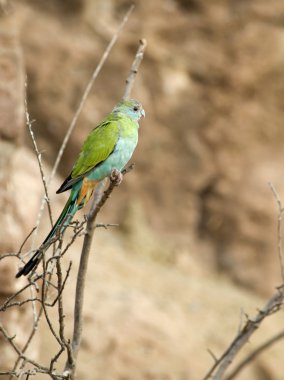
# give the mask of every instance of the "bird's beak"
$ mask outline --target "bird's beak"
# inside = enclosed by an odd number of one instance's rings
[[[145,112],[143,108],[141,111],[141,114],[144,118],[145,116]]]

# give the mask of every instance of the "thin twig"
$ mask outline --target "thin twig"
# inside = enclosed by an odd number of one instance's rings
[[[132,88],[140,65],[143,59],[145,49],[146,49],[147,44],[146,39],[142,39],[140,40],[139,41],[139,46],[129,74],[126,80],[125,93],[124,91],[123,99],[125,100],[129,99]]]
[[[3,254],[0,254],[0,261],[8,257],[15,257],[19,258],[19,254],[17,253],[7,253]]]
[[[41,299],[36,297],[37,298],[29,298],[22,301],[16,301],[12,303],[10,303],[5,307],[5,311],[9,308],[16,306],[21,306],[27,303],[32,302],[37,302],[41,303],[42,301]]]
[[[6,340],[7,341],[8,341],[10,345],[19,356],[22,359],[32,364],[36,367],[46,372],[49,370],[45,367],[40,365],[31,359],[27,358],[20,349],[14,342],[15,336],[10,336],[4,327],[0,324],[0,331]],[[14,370],[10,371],[13,372],[14,372]]]
[[[49,369],[51,374],[53,371],[53,369],[55,364],[61,355],[65,350],[65,347],[61,346],[59,350],[51,360],[50,363],[50,367]]]
[[[48,325],[49,329],[56,340],[59,344],[61,346],[63,345],[62,341],[60,337],[56,332],[54,327],[53,326],[52,322],[49,317],[46,306],[45,301],[45,300],[47,297],[47,293],[48,285],[46,284],[45,275],[43,275],[42,279],[43,279],[41,299],[42,297],[42,306],[46,321]]]
[[[258,355],[278,341],[284,338],[284,331],[281,331],[281,332],[275,335],[262,344],[260,345],[243,360],[239,363],[235,369],[227,376],[226,376],[225,380],[231,380],[235,378],[241,371],[241,370],[257,357]]]
[[[37,158],[39,167],[45,195],[45,199],[48,206],[48,210],[51,226],[53,226],[52,215],[52,214],[48,192],[48,188],[45,177],[42,164],[41,155],[41,154],[38,149],[37,145],[32,128],[32,122],[31,122],[28,110],[26,97],[25,100],[25,108],[26,124],[28,127],[29,131],[32,141],[34,149],[36,153]],[[26,82],[26,86],[27,88],[27,84]]]
[[[42,315],[43,310],[42,306],[33,324],[33,327],[31,332],[23,348],[22,349],[22,354],[26,353],[25,352],[28,348],[36,332]],[[12,372],[16,370],[19,364],[22,361],[23,357],[24,356],[19,355],[13,367]],[[12,379],[12,377],[9,378]]]
[[[277,249],[280,266],[281,276],[283,284],[284,282],[284,269],[282,241],[282,215],[284,210],[283,209],[281,200],[279,195],[274,186],[270,181],[268,184],[274,196],[277,206],[278,211],[277,214]]]
[[[73,354],[72,350],[71,345],[65,338],[65,325],[64,320],[65,318],[63,304],[63,300],[62,295],[64,287],[65,282],[63,280],[62,272],[60,262],[60,257],[56,262],[57,273],[58,287],[58,314],[59,332],[59,336],[61,340],[62,344],[63,347],[67,349],[67,351],[68,361],[73,362]],[[67,279],[69,271],[68,270],[65,280]],[[68,267],[71,268],[71,265]]]
[[[26,237],[22,243],[18,251],[18,255],[20,255],[20,252],[21,254],[23,248],[25,244],[36,229],[36,226],[34,227],[33,228]]]
[[[23,355],[26,351],[31,343],[31,342],[34,337],[41,319],[43,313],[44,313],[48,324],[51,324],[46,308],[46,300],[48,293],[48,287],[50,283],[51,273],[46,276],[46,271],[44,266],[43,275],[39,276],[33,281],[29,278],[30,283],[34,284],[36,287],[36,280],[42,279],[43,281],[41,299],[41,306],[37,314],[35,302],[32,302],[33,308],[33,315],[34,319],[33,326],[31,333],[30,333],[24,346],[22,349],[22,355],[17,358],[13,367],[12,371],[16,371],[19,365],[23,360]],[[54,330],[52,324],[50,332],[51,331],[55,337],[59,344],[61,344],[59,339]],[[33,292],[31,298],[37,298],[33,296]],[[12,380],[12,376],[9,378]]]
[[[95,227],[97,228],[101,228],[108,229],[108,227],[118,227],[119,225],[120,224],[112,223],[106,223],[108,224],[101,223],[97,223]]]
[[[72,265],[72,262],[70,262],[67,270],[66,273],[65,277],[60,288],[57,287],[58,294],[57,295],[55,299],[50,303],[46,303],[46,306],[53,307],[54,307],[58,300],[58,299],[62,294],[66,284],[66,282],[69,276]],[[51,258],[54,259],[55,257]]]
[[[215,363],[216,361],[217,363],[218,359],[212,350],[208,349],[207,350],[207,351],[213,359]]]

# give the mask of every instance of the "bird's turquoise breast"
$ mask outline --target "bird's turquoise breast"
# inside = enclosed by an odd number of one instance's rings
[[[113,169],[122,170],[130,159],[137,145],[138,141],[138,129],[137,127],[130,130],[125,130],[123,127],[121,130],[120,136],[115,146],[114,150],[105,161],[101,163],[91,171],[87,177],[92,180],[96,180],[99,181],[106,177],[110,175]]]

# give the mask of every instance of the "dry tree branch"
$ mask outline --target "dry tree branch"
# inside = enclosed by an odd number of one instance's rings
[[[258,311],[257,315],[252,319],[247,318],[246,322],[243,327],[239,329],[238,334],[219,359],[214,356],[214,364],[202,380],[222,380],[228,367],[232,362],[236,355],[249,340],[250,336],[255,332],[265,318],[279,310],[284,302],[284,266],[282,244],[282,217],[283,209],[281,200],[273,184],[269,182],[269,186],[273,194],[276,201],[278,211],[277,214],[277,249],[282,281],[282,285],[277,288],[277,292],[270,298],[262,309]],[[282,331],[257,348],[257,349],[250,354],[226,377],[226,380],[231,380],[252,360],[261,352],[280,339],[284,337],[284,331]]]
[[[104,186],[104,180],[99,184],[96,191],[93,204],[88,215],[86,231],[81,254],[77,278],[74,311],[74,321],[72,343],[73,356],[71,361],[67,360],[64,373],[73,379],[75,373],[77,357],[81,342],[83,319],[83,310],[84,294],[88,260],[92,241],[96,224],[96,218],[100,210],[108,199],[114,188],[120,184],[122,179],[122,174],[126,174],[128,171],[132,170],[133,166],[131,166],[121,173],[114,169],[110,177],[110,183],[107,189],[102,193]],[[129,98],[138,70],[140,64],[143,58],[144,51],[146,47],[146,40],[140,40],[138,49],[128,77],[126,81],[126,85],[123,99]]]
[[[48,185],[47,185],[43,169],[41,157],[41,154],[38,149],[37,145],[32,128],[32,122],[29,115],[27,103],[27,99],[25,97],[25,108],[26,124],[28,128],[32,141],[34,150],[36,154],[40,171],[40,173],[44,189],[45,196],[44,197],[48,206],[48,210],[51,226],[53,226],[52,215],[52,214],[48,192]],[[25,84],[26,88],[27,86],[27,81]]]
[[[223,377],[228,367],[232,362],[236,355],[249,340],[250,336],[257,330],[263,320],[270,315],[278,311],[283,304],[284,296],[284,285],[283,285],[277,289],[277,293],[271,297],[261,310],[260,309],[253,319],[248,319],[243,327],[229,346],[218,360],[214,364],[202,380],[221,380]]]
[[[280,331],[282,332],[278,333],[259,346],[253,351],[243,360],[241,361],[233,371],[226,376],[225,380],[231,380],[235,378],[241,371],[241,370],[257,357],[258,355],[278,341],[284,338],[284,331]]]
[[[43,275],[36,277],[33,281],[29,276],[29,284],[25,286],[19,291],[16,293],[18,294],[27,288],[31,288],[31,285],[37,286],[36,280],[42,279],[43,282],[41,290],[41,306],[37,314],[35,311],[36,310],[35,306],[35,302],[32,302],[33,308],[33,314],[34,318],[32,330],[31,331],[22,350],[22,355],[18,355],[18,357],[13,367],[12,371],[16,371],[16,370],[20,364],[20,368],[24,365],[20,362],[28,361],[25,359],[24,361],[24,354],[27,350],[30,345],[32,340],[34,337],[39,325],[42,315],[44,314],[49,327],[51,327],[50,331],[53,335],[62,348],[61,342],[53,328],[46,309],[47,304],[46,301],[48,294],[48,288],[50,284],[50,280],[52,273],[49,273],[46,278],[46,269],[45,271],[46,266],[44,266],[44,271]],[[37,297],[33,297],[33,293],[30,298],[33,300]],[[9,378],[12,380],[12,376]]]
[[[73,360],[73,354],[71,346],[70,341],[65,339],[65,327],[64,320],[65,318],[63,304],[63,299],[62,295],[65,284],[68,277],[69,270],[65,279],[64,281],[63,279],[62,272],[60,262],[60,257],[56,262],[57,273],[58,285],[58,314],[59,332],[59,336],[61,340],[61,343],[62,353],[66,348],[67,352],[68,361],[72,362]],[[56,356],[57,360],[60,357],[59,352]],[[68,267],[71,268],[71,265]]]
[[[25,286],[13,296],[9,300],[9,304],[5,303],[5,307],[18,306],[22,305],[24,303],[31,302],[34,316],[34,321],[33,328],[23,348],[22,347],[21,355],[18,355],[18,358],[15,363],[12,372],[15,371],[19,363],[23,358],[23,354],[27,349],[37,329],[38,324],[42,313],[41,314],[41,310],[37,316],[36,311],[36,306],[35,304],[38,299],[34,293],[34,289],[31,285],[35,285],[35,283],[30,281],[29,286]],[[53,226],[52,219],[52,214],[49,199],[48,192],[48,188],[45,177],[42,164],[41,155],[38,149],[37,145],[32,128],[32,123],[29,115],[26,97],[25,99],[25,110],[26,124],[28,128],[32,141],[33,145],[37,158],[45,195],[44,198],[46,200],[48,207],[48,211],[51,224]],[[13,298],[27,288],[29,288],[31,292],[31,297],[25,302],[19,301],[12,304],[10,303]],[[23,242],[17,255],[19,258],[19,254],[23,246],[34,230],[32,231]],[[43,303],[41,301],[41,306]]]
[[[29,282],[28,284],[24,286],[19,290],[8,298],[6,300],[0,307],[0,312],[2,312],[6,310],[7,308],[11,307],[11,301],[15,299],[17,297],[23,292],[27,289],[31,287],[32,286],[36,287],[36,286],[35,282]]]
[[[81,254],[79,267],[76,286],[76,290],[74,312],[74,322],[72,344],[72,350],[73,354],[72,361],[67,361],[64,373],[70,375],[72,380],[74,377],[77,356],[80,346],[82,333],[83,321],[83,308],[85,284],[88,261],[90,250],[95,228],[96,228],[96,217],[103,206],[116,186],[119,186],[122,180],[122,175],[127,173],[133,169],[133,165],[131,165],[121,173],[114,169],[110,177],[110,183],[107,189],[102,193],[105,181],[103,181],[98,185],[93,204],[89,213],[85,235]]]
[[[139,46],[134,60],[129,74],[126,80],[125,93],[124,91],[123,99],[125,100],[129,99],[130,95],[134,82],[136,76],[140,65],[143,59],[144,53],[145,50],[147,45],[147,41],[145,39],[141,39],[140,41],[139,39]]]
[[[33,360],[25,356],[22,350],[14,343],[15,335],[14,336],[10,336],[4,327],[0,324],[0,331],[6,340],[7,341],[8,341],[10,345],[20,358],[29,363],[33,365],[37,368],[45,372],[46,372],[47,368],[37,363]],[[15,372],[15,369],[14,369],[8,374]]]
[[[19,258],[20,256],[20,255],[24,246],[30,237],[36,229],[36,227],[33,227],[32,229],[23,241],[20,247],[17,255],[18,255]]]

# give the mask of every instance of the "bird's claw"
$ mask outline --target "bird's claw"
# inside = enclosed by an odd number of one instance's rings
[[[123,175],[119,170],[115,169],[113,169],[110,175],[110,179],[112,183],[113,182],[115,186],[116,186],[120,185],[123,179]]]

